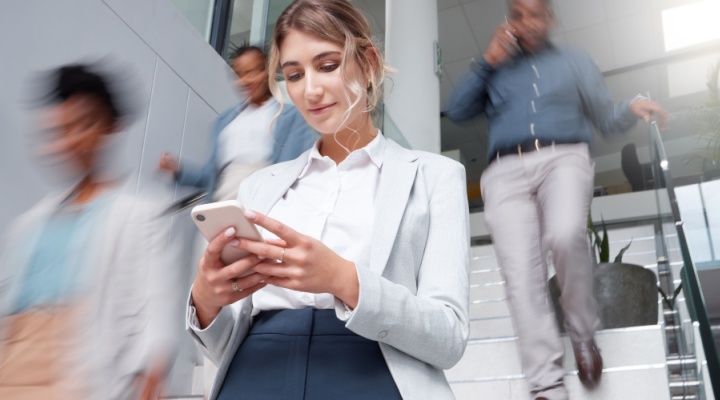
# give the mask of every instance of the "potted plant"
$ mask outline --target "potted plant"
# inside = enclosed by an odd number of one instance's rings
[[[606,224],[602,222],[602,233],[599,232],[588,217],[588,232],[596,264],[594,270],[594,294],[598,307],[598,313],[603,329],[608,329],[647,325],[653,325],[658,323],[658,294],[657,277],[653,272],[641,266],[622,262],[622,258],[625,252],[631,245],[632,241],[619,251],[613,262],[609,262],[609,240]],[[564,332],[564,317],[560,302],[561,295],[557,281],[557,277],[553,276],[549,282],[549,289],[551,298],[556,314],[560,330]]]

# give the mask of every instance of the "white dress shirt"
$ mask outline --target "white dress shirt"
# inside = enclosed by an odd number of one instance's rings
[[[259,107],[250,103],[220,132],[218,140],[218,167],[228,164],[255,165],[267,165],[272,155],[274,141],[271,129],[271,122],[281,106],[272,96]]]
[[[374,221],[375,202],[386,143],[384,136],[378,131],[377,136],[365,147],[354,151],[338,165],[328,157],[321,156],[319,152],[320,139],[310,151],[307,164],[295,182],[269,212],[268,216],[278,220],[298,232],[317,239],[342,257],[359,265],[368,265],[371,238]],[[296,291],[269,285],[252,295],[253,316],[264,310],[312,308],[323,309],[335,309],[339,318],[348,319],[352,313],[347,306],[330,294],[318,294]],[[188,301],[188,323],[193,330],[202,331],[190,295]],[[262,228],[261,235],[266,239],[278,237]],[[231,306],[235,313],[239,312],[239,301]]]
[[[281,222],[301,233],[319,240],[340,256],[359,265],[366,265],[369,255],[375,208],[375,201],[383,159],[385,139],[380,132],[366,147],[354,151],[338,165],[327,156],[323,157],[319,152],[319,140],[309,154],[308,163],[295,182],[280,200],[272,208],[268,216]],[[316,294],[296,291],[269,285],[252,295],[253,316],[263,310],[284,309],[295,309],[311,307],[319,309],[332,309],[336,307],[336,300],[332,294]],[[274,234],[263,230],[262,235],[265,239],[276,238]]]

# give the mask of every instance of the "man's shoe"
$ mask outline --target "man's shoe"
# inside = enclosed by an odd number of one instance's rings
[[[593,339],[589,341],[582,343],[573,343],[573,349],[578,369],[578,375],[581,382],[586,388],[593,388],[597,386],[601,379],[603,364],[602,357]]]

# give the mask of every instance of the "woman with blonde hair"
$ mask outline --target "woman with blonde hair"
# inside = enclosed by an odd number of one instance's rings
[[[309,124],[323,135],[313,148],[295,160],[267,167],[241,183],[238,199],[245,205],[246,217],[263,229],[264,243],[238,238],[231,227],[211,241],[201,260],[188,307],[188,329],[219,370],[211,399],[453,399],[452,392],[441,370],[452,367],[463,355],[468,335],[468,295],[469,239],[464,167],[439,155],[405,149],[383,137],[370,118],[379,100],[386,67],[380,52],[371,40],[369,25],[363,15],[346,0],[295,0],[277,20],[269,63],[271,77],[278,70],[285,79],[289,96]],[[250,251],[252,255],[226,266],[220,259],[220,251],[226,244]],[[273,78],[270,86],[278,92]]]

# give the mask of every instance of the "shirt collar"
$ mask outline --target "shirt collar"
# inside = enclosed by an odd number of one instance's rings
[[[349,156],[361,152],[365,152],[375,166],[379,169],[382,167],[384,151],[386,144],[386,140],[379,129],[375,138],[364,147],[353,151]],[[311,165],[314,162],[322,161],[325,157],[320,154],[319,148],[322,138],[315,142],[314,146],[310,150],[307,163],[297,178],[299,179],[305,176]],[[348,161],[347,157],[343,162]]]
[[[383,163],[386,140],[381,131],[379,129],[375,138],[366,146],[362,149],[357,150],[360,151],[365,151],[368,155],[377,168],[381,168]]]

